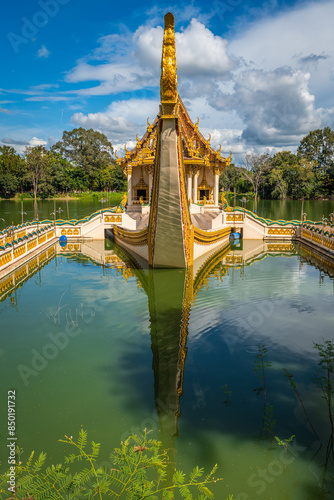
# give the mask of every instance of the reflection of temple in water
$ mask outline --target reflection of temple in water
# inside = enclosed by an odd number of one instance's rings
[[[150,327],[153,362],[155,404],[160,426],[160,438],[173,455],[174,447],[173,443],[178,434],[178,418],[181,412],[180,401],[183,389],[183,380],[187,349],[188,322],[192,304],[198,291],[206,286],[210,277],[215,277],[220,280],[232,269],[238,269],[243,272],[248,266],[266,258],[281,256],[296,256],[296,246],[288,242],[266,242],[258,240],[243,241],[241,245],[232,246],[228,244],[206,259],[197,259],[196,266],[185,269],[149,269],[141,268],[136,255],[132,255],[109,240],[98,241],[69,243],[63,247],[57,244],[28,261],[9,276],[0,281],[0,301],[9,297],[13,305],[17,305],[16,290],[23,285],[25,281],[39,273],[40,269],[53,259],[57,255],[69,259],[88,261],[102,267],[104,273],[113,272],[123,277],[126,282],[130,278],[136,278],[138,285],[147,293],[150,318]],[[301,262],[306,261],[316,266],[324,273],[332,277],[334,276],[334,263],[313,251],[302,248],[299,253]]]
[[[208,285],[208,280],[212,277],[222,281],[231,269],[239,270],[242,276],[248,266],[267,258],[281,256],[289,257],[298,255],[294,244],[287,242],[268,242],[257,240],[244,241],[235,246],[228,244],[205,259],[198,259],[195,266],[184,269],[149,269],[140,267],[137,255],[131,254],[111,241],[96,241],[68,243],[64,246],[56,244],[27,262],[0,282],[0,301],[10,298],[11,304],[19,308],[17,289],[24,285],[25,281],[37,275],[42,268],[56,256],[81,262],[88,261],[102,268],[104,273],[115,273],[126,281],[135,278],[139,287],[147,294],[150,317],[150,327],[155,405],[159,422],[159,437],[171,460],[167,477],[171,478],[175,468],[175,440],[178,436],[178,419],[181,414],[181,400],[187,349],[188,324],[191,308],[199,290]],[[301,248],[299,252],[301,264],[306,261],[318,268],[321,272],[334,278],[334,262],[306,248]]]
[[[27,261],[10,274],[5,276],[0,282],[0,302],[4,300],[9,296],[10,296],[12,304],[16,304],[16,291],[29,279],[40,272],[40,270],[56,256],[56,245],[55,245],[37,255],[33,258]]]
[[[188,323],[192,306],[199,291],[208,285],[208,281],[213,278],[222,281],[231,270],[239,270],[242,278],[247,267],[267,258],[282,256],[287,257],[296,256],[296,246],[288,242],[243,241],[241,244],[233,245],[228,244],[206,259],[197,260],[196,265],[187,269],[149,269],[141,267],[135,254],[131,254],[111,241],[96,240],[88,242],[75,242],[62,246],[58,243],[27,262],[0,282],[0,300],[10,299],[11,303],[19,309],[19,296],[16,292],[17,288],[24,286],[24,281],[36,276],[43,267],[55,257],[83,262],[88,261],[101,268],[101,272],[109,274],[111,281],[115,274],[126,281],[136,279],[138,286],[147,294],[150,319],[150,329],[152,356],[152,366],[154,381],[154,397],[159,426],[159,439],[169,456],[169,465],[167,473],[167,482],[171,479],[176,467],[176,439],[179,433],[178,420],[181,414],[183,384],[187,354]],[[314,252],[307,249],[300,249],[300,263],[307,261],[316,266],[324,273],[334,278],[334,263]]]

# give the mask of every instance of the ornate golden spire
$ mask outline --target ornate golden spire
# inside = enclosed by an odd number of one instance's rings
[[[177,98],[177,76],[176,72],[177,68],[176,59],[175,42],[174,21],[174,17],[169,11],[165,16],[165,22],[163,46],[161,65],[160,95],[161,103],[162,102],[176,102]]]

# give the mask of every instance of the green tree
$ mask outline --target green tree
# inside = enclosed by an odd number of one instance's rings
[[[98,179],[101,170],[112,163],[113,148],[110,142],[105,135],[92,129],[87,130],[81,127],[72,130],[63,132],[62,140],[53,145],[51,149],[52,153],[58,153],[72,164],[81,168],[85,176],[88,176],[90,186],[99,182]]]
[[[270,170],[268,177],[269,182],[273,188],[271,192],[271,197],[274,198],[285,200],[287,197],[288,186],[285,179],[284,180],[283,168],[278,166],[277,167],[273,166]]]
[[[326,127],[323,129],[319,129],[312,131],[306,136],[302,140],[298,149],[298,154],[304,157],[310,162],[314,162],[315,168],[314,166],[319,191],[323,191],[324,194],[332,194],[334,190],[334,132],[330,127]]]
[[[119,192],[124,190],[126,185],[126,178],[122,169],[116,162],[115,164],[111,170],[110,180],[111,184],[110,185],[110,189],[114,190]]]
[[[4,145],[6,146],[0,146],[0,190],[2,191],[7,195],[12,195],[16,193],[19,188],[23,189],[23,185],[26,172],[25,163],[22,157],[16,152],[14,148]]]
[[[27,178],[31,183],[33,189],[34,199],[36,200],[38,189],[45,195],[52,193],[50,159],[49,152],[41,145],[33,147],[27,147],[25,151],[25,155],[27,172]]]
[[[303,157],[296,155],[289,151],[277,152],[269,161],[266,179],[266,186],[269,187],[271,197],[283,199],[290,198],[295,199],[308,198],[314,193],[315,177],[313,170],[313,164]]]
[[[103,189],[119,190],[114,185],[118,183],[117,180],[117,172],[115,172],[117,167],[115,164],[108,164],[104,168],[100,170],[98,177],[96,177],[93,186],[94,190],[105,190]],[[122,171],[122,175],[123,185],[125,178]]]
[[[19,183],[18,182],[17,178],[13,175],[9,173],[4,173],[6,174],[0,174],[0,191],[4,193],[6,197],[7,196],[14,196],[17,191]]]
[[[251,184],[253,188],[255,198],[257,200],[258,192],[263,182],[265,173],[268,167],[269,155],[265,154],[259,155],[254,153],[250,153],[245,155],[245,160],[244,158],[242,173],[245,179],[247,179]]]
[[[247,183],[246,185],[240,168],[235,166],[232,162],[223,172],[220,178],[220,188],[222,188],[226,191],[233,191],[235,187],[237,192],[242,192],[243,190],[247,190]]]
[[[74,182],[72,176],[72,165],[58,153],[50,153],[49,157],[52,179],[52,183],[53,187],[56,192],[65,192],[70,191],[75,189]]]

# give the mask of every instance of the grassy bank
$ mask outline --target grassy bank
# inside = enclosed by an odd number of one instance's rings
[[[124,193],[120,192],[100,192],[95,192],[67,193],[57,194],[50,197],[46,197],[37,196],[37,201],[54,200],[74,200],[87,201],[89,202],[104,199],[108,201],[108,205],[112,206],[119,205],[123,197]],[[8,198],[0,197],[0,200],[10,200],[15,201],[34,200],[32,193],[17,193],[14,197]]]

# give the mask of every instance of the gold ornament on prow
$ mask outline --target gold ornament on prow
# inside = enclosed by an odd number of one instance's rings
[[[130,153],[127,148],[126,144],[125,143],[124,148],[126,159],[129,159],[130,157]]]
[[[221,202],[223,206],[223,208],[225,211],[226,212],[231,212],[232,210],[232,209],[228,204],[227,200],[226,200],[224,191],[222,191],[221,196]]]
[[[178,94],[177,93],[177,74],[176,72],[177,68],[176,59],[175,40],[174,21],[174,17],[169,11],[165,17],[165,21],[164,36],[161,66],[160,95],[162,105],[165,103],[176,103]]]
[[[147,123],[148,127],[147,130],[149,134],[152,132],[153,126],[150,124],[149,119],[148,117],[147,119]]]
[[[210,149],[211,134],[209,134],[209,136],[208,140],[205,140],[205,145],[206,149]]]
[[[116,160],[116,162],[119,166],[121,162],[121,158],[119,158],[117,154],[117,150],[114,151],[114,152]]]

